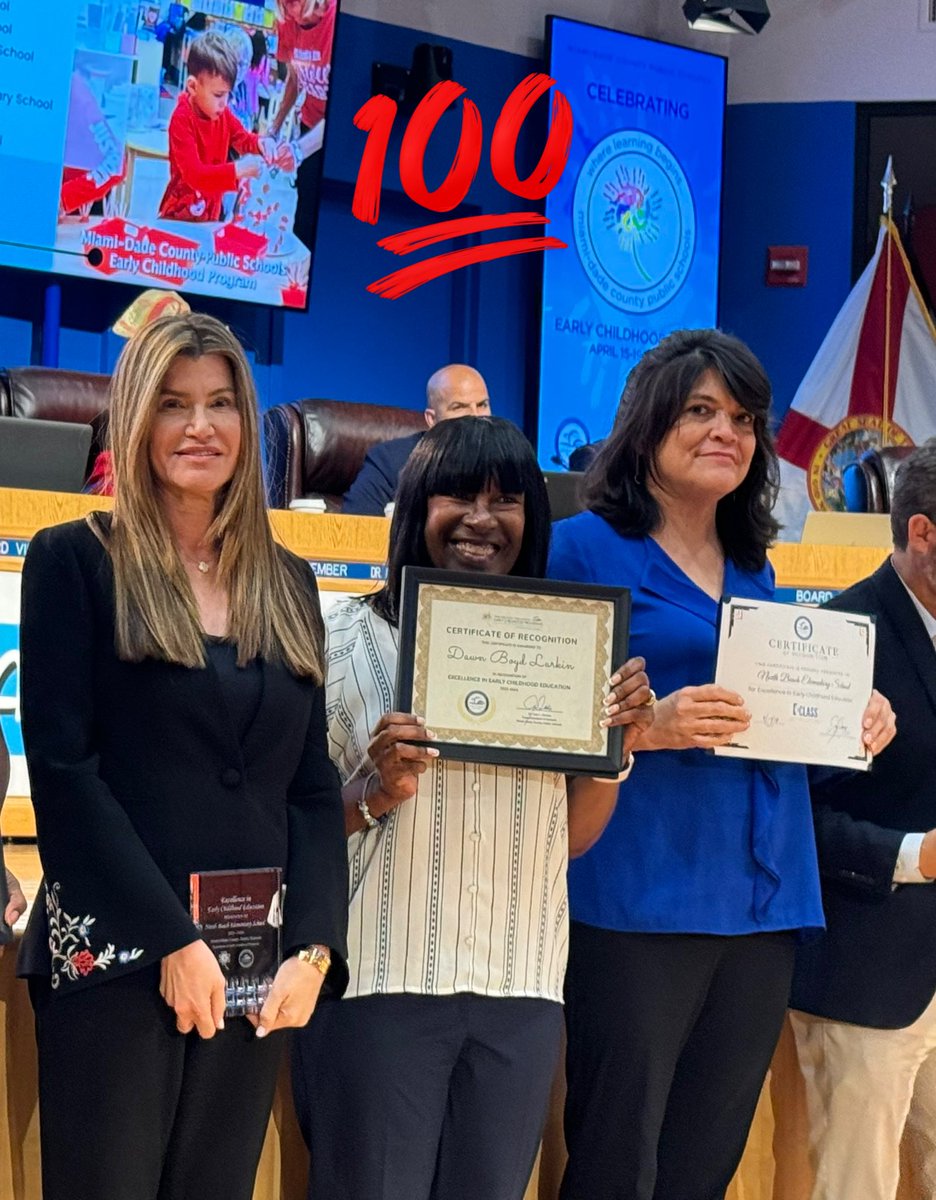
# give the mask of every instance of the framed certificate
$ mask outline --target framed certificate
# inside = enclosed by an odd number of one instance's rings
[[[742,695],[752,716],[750,728],[727,745],[713,748],[717,755],[868,770],[873,759],[862,742],[862,718],[872,691],[876,624],[872,616],[748,599],[728,598],[722,604],[715,682]]]
[[[403,569],[396,707],[399,711],[418,713],[438,736],[434,744],[444,757],[573,773],[614,776],[622,769],[623,727],[602,728],[603,700],[610,675],[626,658],[631,596],[627,589],[522,578],[407,567]]]

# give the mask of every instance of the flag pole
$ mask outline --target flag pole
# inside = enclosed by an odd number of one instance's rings
[[[882,448],[889,444],[890,436],[889,424],[890,420],[889,407],[891,360],[891,318],[893,227],[892,221],[893,193],[897,181],[894,173],[892,156],[889,156],[881,183],[883,194],[883,221],[886,232],[884,360],[883,367],[882,425]]]

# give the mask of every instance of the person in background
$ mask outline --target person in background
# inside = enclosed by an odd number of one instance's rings
[[[223,195],[236,191],[239,179],[260,176],[260,160],[289,169],[293,166],[292,152],[285,144],[277,145],[275,139],[248,132],[228,108],[231,92],[237,80],[240,61],[239,48],[224,34],[209,31],[196,37],[189,48],[185,87],[180,93],[169,126],[169,152],[170,178],[159,208],[160,218],[188,221],[216,221],[221,219]],[[232,150],[239,156],[235,163],[228,160]]]
[[[787,1005],[797,931],[819,930],[823,922],[806,770],[801,766],[714,756],[707,752],[746,730],[751,718],[740,695],[713,683],[720,597],[773,598],[775,582],[766,552],[778,529],[771,514],[779,468],[769,430],[770,384],[761,366],[745,344],[714,329],[673,333],[640,360],[628,378],[614,426],[585,478],[587,511],[555,525],[548,574],[555,579],[628,586],[631,590],[630,650],[652,658],[654,681],[661,694],[654,723],[637,738],[637,766],[601,839],[570,867],[570,959],[565,991],[568,1041],[565,1128],[569,1159],[561,1190],[562,1200],[714,1200],[723,1196],[740,1159]],[[875,691],[864,714],[864,743],[875,755],[894,737],[893,711]]]
[[[6,902],[2,916],[2,922],[11,929],[27,909],[27,903],[18,879],[3,863],[2,843],[0,843],[0,868],[4,873],[4,891]],[[11,768],[9,751],[0,724],[0,812],[6,796],[10,778]],[[0,956],[3,952],[3,946],[0,942]]]
[[[296,181],[297,193],[294,232],[308,249],[314,250],[325,114],[327,105],[337,6],[337,0],[276,0],[277,16],[277,60],[286,66],[286,84],[279,107],[271,122],[270,133],[278,138],[286,120],[290,117],[300,92],[305,94],[300,112],[298,134],[304,143]]]
[[[330,749],[343,781],[351,883],[348,999],[321,1006],[314,1023],[296,1041],[294,1088],[299,1116],[312,1153],[309,1200],[521,1200],[540,1139],[561,1036],[561,993],[567,946],[566,860],[598,839],[618,796],[618,781],[564,776],[556,772],[445,759],[430,743],[434,735],[416,714],[391,712],[398,658],[401,574],[407,564],[476,573],[542,576],[551,527],[548,498],[532,449],[517,427],[501,418],[441,422],[426,433],[401,474],[400,495],[391,526],[387,585],[377,594],[333,607],[327,617],[327,707]],[[624,759],[637,733],[653,721],[652,699],[642,659],[630,659],[611,675],[601,725],[624,725]]]
[[[928,443],[904,461],[897,472],[891,504],[892,556],[873,574],[835,597],[825,607],[874,615],[876,622],[874,684],[892,699],[901,734],[866,773],[813,772],[812,791],[827,933],[798,949],[792,994],[792,1022],[810,1124],[808,1153],[815,1170],[812,1200],[859,1196],[864,1200],[892,1200],[897,1195],[902,1134],[922,1176],[920,1194],[936,1195],[936,973],[936,795],[936,443]]]
[[[27,927],[17,970],[28,979],[36,1016],[44,1200],[250,1200],[287,1029],[307,1022],[324,983],[340,994],[346,981],[347,863],[340,784],[328,756],[324,711],[322,623],[314,578],[306,564],[273,542],[265,506],[255,388],[243,349],[229,329],[213,318],[191,313],[161,318],[135,332],[121,353],[112,381],[109,434],[116,483],[114,511],[46,529],[32,539],[23,568],[21,646],[22,723],[44,880]],[[259,1016],[225,1018],[225,975],[189,912],[192,872],[282,868],[284,874],[283,961]]]
[[[269,107],[269,90],[270,76],[268,50],[266,35],[263,31],[258,29],[251,36],[252,55],[245,81],[247,89],[249,110],[256,121],[267,120]]]
[[[384,515],[386,506],[394,500],[401,471],[423,435],[422,431],[404,437],[376,443],[368,453],[357,477],[344,498],[342,512],[347,515]],[[478,370],[463,364],[450,364],[435,371],[427,383],[427,400],[424,414],[426,425],[430,428],[440,421],[469,416],[491,416],[491,406],[486,383]]]

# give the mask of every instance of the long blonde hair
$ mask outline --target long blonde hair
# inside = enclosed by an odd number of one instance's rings
[[[161,317],[135,334],[121,353],[112,379],[109,430],[115,485],[115,504],[110,531],[95,527],[111,554],[115,580],[116,625],[115,642],[118,657],[131,662],[151,657],[191,667],[203,666],[206,659],[197,603],[159,501],[159,488],[150,460],[150,440],[162,383],[176,356],[221,355],[230,365],[241,424],[241,444],[234,475],[218,495],[215,515],[205,538],[219,547],[218,580],[227,589],[231,640],[237,644],[240,666],[259,656],[283,662],[294,674],[323,680],[323,627],[320,611],[311,601],[308,579],[272,538],[265,504],[255,386],[243,349],[234,334],[218,320],[204,314],[188,313]]]

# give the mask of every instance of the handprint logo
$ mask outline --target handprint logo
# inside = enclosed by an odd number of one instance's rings
[[[651,283],[651,276],[641,264],[638,251],[642,244],[655,242],[660,237],[660,223],[659,216],[662,203],[660,195],[655,195],[642,169],[619,166],[614,179],[604,184],[603,193],[608,203],[604,225],[616,233],[619,247],[623,251],[632,255],[635,267],[644,280]]]
[[[594,146],[579,172],[573,204],[573,225],[579,258],[593,286],[605,300],[624,312],[645,314],[660,309],[673,299],[686,281],[693,261],[696,241],[696,213],[689,182],[677,158],[659,138],[640,130],[626,130],[609,135]]]

